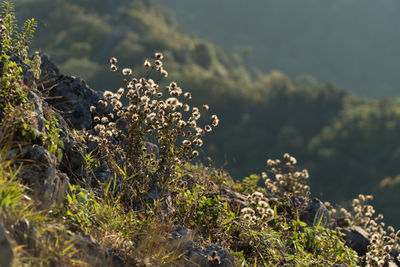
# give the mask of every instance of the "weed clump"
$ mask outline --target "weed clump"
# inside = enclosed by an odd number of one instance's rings
[[[129,67],[121,70],[124,77],[124,87],[119,88],[115,93],[108,91],[104,91],[104,100],[100,100],[99,104],[105,109],[109,110],[109,114],[103,115],[92,106],[91,111],[95,114],[94,118],[96,135],[92,134],[88,136],[89,139],[98,143],[98,152],[102,158],[106,160],[111,168],[115,168],[115,163],[118,157],[124,159],[123,168],[118,168],[119,171],[123,170],[126,180],[136,196],[155,185],[159,186],[163,194],[167,188],[169,184],[176,176],[176,169],[199,155],[198,148],[203,145],[202,136],[217,126],[219,121],[216,115],[211,115],[210,124],[203,127],[199,126],[198,121],[202,114],[210,108],[204,104],[203,109],[192,107],[184,101],[191,98],[190,92],[185,92],[174,82],[169,83],[163,90],[155,80],[169,75],[163,66],[163,53],[156,53],[154,61],[146,60],[144,64],[145,72],[143,77],[137,77]],[[117,58],[110,58],[110,71],[117,71]],[[149,142],[156,142],[159,151],[149,151],[148,146]]]

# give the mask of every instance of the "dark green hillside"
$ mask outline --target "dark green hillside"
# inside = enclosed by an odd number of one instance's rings
[[[375,200],[381,211],[390,211],[398,202],[385,197],[385,190],[375,189],[383,178],[389,176],[393,177],[400,173],[398,165],[398,150],[400,143],[398,137],[398,100],[388,100],[381,101],[367,100],[354,96],[333,83],[319,83],[309,77],[292,79],[277,71],[266,73],[249,69],[245,57],[231,56],[211,43],[190,36],[182,32],[173,15],[151,1],[140,0],[130,1],[68,1],[56,0],[24,1],[17,1],[17,10],[22,18],[35,16],[40,26],[31,48],[46,52],[59,65],[62,72],[82,77],[96,90],[114,90],[122,85],[119,75],[112,75],[106,65],[111,55],[119,58],[119,66],[133,67],[134,74],[140,74],[143,60],[152,56],[156,50],[164,52],[170,79],[178,81],[184,90],[190,90],[194,96],[192,102],[197,105],[210,104],[211,108],[221,119],[221,126],[207,137],[203,148],[203,158],[211,157],[216,166],[223,166],[237,179],[262,171],[266,158],[279,156],[286,152],[295,153],[302,163],[302,167],[310,167],[313,194],[339,202],[345,201],[361,193],[376,193]],[[388,218],[392,224],[397,224],[399,217]],[[277,49],[273,54],[279,54]]]
[[[201,1],[191,0],[157,0],[159,4],[171,8],[186,31],[221,45],[226,49],[239,53],[247,53],[243,46],[252,47],[252,56],[247,58],[247,66],[257,66],[266,71],[278,69],[292,77],[306,74],[310,74],[323,81],[334,81],[360,95],[377,97],[384,96],[399,96],[398,68],[400,39],[398,32],[400,21],[398,14],[400,9],[399,2],[395,0],[376,1],[372,0],[344,0],[330,1],[308,0],[301,1],[257,0],[248,1],[236,0],[205,0]]]

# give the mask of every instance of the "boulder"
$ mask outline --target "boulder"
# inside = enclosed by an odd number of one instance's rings
[[[84,261],[89,263],[90,266],[99,267],[107,266],[112,267],[125,267],[132,266],[125,262],[122,258],[112,252],[112,251],[108,250],[103,246],[95,241],[89,236],[85,236],[81,237],[77,237],[74,241],[74,246],[80,251],[84,253],[83,256]]]
[[[330,217],[329,212],[325,206],[319,199],[315,198],[313,198],[313,199],[308,205],[305,210],[303,214],[301,215],[300,220],[304,222],[309,226],[315,226],[319,225],[325,227],[330,220]]]
[[[38,88],[39,90],[46,91],[47,94],[46,101],[57,110],[59,110],[63,117],[69,124],[72,128],[80,130],[92,128],[92,115],[90,111],[90,107],[93,106],[99,107],[98,101],[102,98],[101,94],[90,88],[82,79],[71,76],[60,75],[44,84],[43,88]]]
[[[344,237],[345,243],[346,245],[355,251],[356,251],[359,256],[363,256],[367,253],[368,249],[368,245],[370,244],[369,235],[365,230],[358,226],[353,226],[342,229],[338,229],[339,231],[346,235]]]
[[[23,162],[23,165],[18,173],[18,177],[20,178],[33,189],[32,191],[34,196],[41,201],[41,204],[43,208],[49,207],[53,204],[62,202],[67,192],[68,184],[69,179],[67,175],[58,171],[56,167],[57,163],[56,157],[41,146],[35,145],[23,147],[17,150],[15,149],[10,152],[11,157],[14,155]]]
[[[209,246],[205,249],[198,246],[193,242],[192,237],[192,232],[191,230],[181,226],[177,226],[171,233],[172,241],[171,241],[175,246],[180,248],[186,260],[185,267],[232,267],[236,266],[234,258],[230,253],[223,248],[219,246],[213,245]]]
[[[6,232],[2,223],[0,221],[0,266],[3,267],[10,267],[12,263],[14,256],[12,248],[10,243],[8,240]]]

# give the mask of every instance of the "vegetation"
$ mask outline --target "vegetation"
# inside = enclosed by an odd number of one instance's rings
[[[202,40],[186,35],[180,31],[174,17],[152,1],[137,0],[133,1],[98,1],[95,9],[88,1],[51,1],[47,0],[33,1],[26,0],[17,2],[17,10],[22,18],[34,15],[40,26],[32,48],[48,53],[64,73],[76,75],[85,78],[94,89],[106,91],[120,83],[121,77],[110,72],[104,67],[110,55],[117,57],[121,66],[131,66],[132,62],[142,62],[155,51],[163,51],[170,79],[180,81],[181,88],[188,88],[192,91],[194,105],[201,107],[205,103],[210,104],[211,112],[221,117],[221,125],[212,135],[204,136],[203,156],[199,158],[206,163],[208,157],[213,158],[216,167],[225,167],[235,179],[239,180],[251,173],[261,173],[264,157],[274,158],[288,151],[293,152],[302,160],[302,167],[309,169],[311,174],[310,185],[314,188],[313,193],[318,196],[323,196],[343,205],[350,205],[350,200],[360,193],[375,195],[374,203],[380,212],[384,213],[393,225],[397,225],[399,217],[394,209],[398,197],[386,198],[388,187],[382,188],[378,187],[383,178],[398,175],[398,103],[397,99],[369,100],[357,97],[330,83],[319,83],[307,76],[292,80],[277,70],[266,74],[250,68],[244,54],[228,56],[222,49]],[[397,185],[393,182],[390,190],[396,190]],[[276,5],[288,6],[283,2]],[[133,73],[137,72],[134,64]],[[273,51],[274,55],[281,54]]]
[[[108,264],[100,254],[110,252],[132,266],[180,266],[192,260],[185,255],[185,243],[192,240],[199,246],[219,245],[233,255],[238,266],[277,266],[287,264],[303,266],[335,266],[343,264],[350,266],[382,266],[396,259],[392,252],[399,248],[399,232],[382,222],[383,215],[374,216],[374,208],[366,203],[373,197],[361,195],[353,201],[351,211],[326,203],[314,214],[311,222],[305,222],[304,215],[312,202],[308,170],[297,167],[297,159],[286,153],[282,159],[267,160],[267,171],[236,181],[222,169],[201,165],[195,161],[206,134],[219,124],[218,115],[204,116],[211,108],[202,102],[201,108],[196,107],[195,92],[186,92],[175,82],[166,82],[173,72],[165,70],[170,53],[156,53],[154,59],[145,59],[142,68],[119,68],[122,64],[113,56],[110,60],[110,72],[121,70],[124,85],[114,92],[106,91],[98,107],[89,107],[93,115],[94,127],[77,133],[85,162],[84,166],[89,174],[95,166],[106,166],[112,173],[97,187],[80,180],[71,181],[64,201],[45,209],[30,184],[24,183],[19,174],[27,164],[13,152],[14,147],[36,144],[43,147],[61,161],[64,148],[60,135],[58,120],[45,120],[45,132],[37,134],[37,126],[29,119],[33,111],[29,92],[36,89],[23,83],[23,66],[38,67],[38,61],[27,57],[27,46],[34,27],[23,27],[21,33],[11,38],[7,49],[2,51],[1,93],[4,97],[0,122],[0,217],[12,242],[15,256],[14,266],[103,266]],[[273,117],[273,110],[282,108],[282,100],[294,101],[294,106],[305,108],[311,104],[334,112],[323,114],[335,123],[330,129],[320,117],[314,123],[319,125],[318,130],[303,124],[304,132],[295,126],[307,121],[287,109],[289,119],[296,115],[300,117],[290,123],[274,118],[284,148],[294,148],[306,140],[321,158],[332,161],[333,154],[329,152],[330,138],[342,140],[344,147],[353,135],[342,133],[351,126],[365,128],[370,120],[383,121],[369,103],[353,98],[331,85],[319,85],[307,86],[305,82],[293,82],[278,72],[260,76],[250,92],[228,85],[232,82],[246,82],[250,76],[239,76],[237,80],[211,79],[211,73],[223,65],[213,57],[207,58],[203,53],[217,53],[214,46],[189,39],[195,46],[195,55],[186,59],[197,59],[197,63],[181,75],[185,78],[191,77],[187,71],[196,70],[200,78],[193,80],[194,89],[203,82],[226,85],[227,92],[217,92],[236,109],[250,113],[262,107],[262,114]],[[359,255],[345,244],[344,234],[338,224],[340,217],[345,219],[347,226],[361,226],[372,236],[366,255]],[[376,107],[384,119],[391,117],[380,128],[396,130],[396,104]],[[241,115],[234,126],[225,135],[235,135],[240,127],[254,123],[250,117]],[[191,235],[182,239],[174,239],[171,234],[177,225],[193,230]],[[12,5],[7,0],[2,7],[3,19],[13,14]],[[216,252],[209,255],[207,260],[215,266],[224,259]],[[230,190],[246,199],[238,203],[222,192]],[[155,12],[147,0],[131,4]],[[213,108],[220,112],[229,106],[227,101]],[[366,129],[365,143],[376,135],[367,135],[377,129]],[[236,93],[254,105],[245,106]],[[159,151],[148,149],[149,142],[156,144]],[[231,68],[227,77],[239,72],[239,68]],[[271,105],[263,106],[259,99],[268,99]],[[5,32],[9,32],[11,26],[5,24]],[[24,40],[22,46],[15,40]],[[182,66],[176,67],[176,76]],[[15,19],[11,27],[16,28]]]

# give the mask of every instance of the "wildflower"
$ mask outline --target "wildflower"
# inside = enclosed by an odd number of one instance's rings
[[[130,68],[125,68],[122,70],[122,74],[125,75],[131,75],[132,73],[132,69]]]
[[[124,92],[124,88],[119,88],[117,92],[118,95],[122,95]]]
[[[191,99],[192,97],[191,93],[187,92],[184,94],[184,97],[187,99]]]
[[[212,131],[212,127],[210,125],[206,125],[204,130],[207,132],[211,132]]]
[[[270,208],[269,207],[266,211],[266,214],[271,217],[275,216],[274,215],[274,210]]]
[[[244,214],[243,219],[246,220],[250,220],[251,219],[251,215],[249,214]]]
[[[155,55],[156,59],[161,60],[162,60],[164,56],[163,55],[161,52],[159,52],[155,53]]]
[[[202,139],[195,139],[194,142],[197,146],[201,147],[203,144],[203,143]]]
[[[146,68],[150,68],[151,67],[151,63],[146,59],[144,63],[144,67]]]
[[[193,156],[197,157],[199,154],[200,153],[196,150],[193,150],[192,153]]]
[[[164,77],[168,77],[168,72],[164,69],[162,67],[161,71],[161,75]]]
[[[110,60],[110,64],[116,64],[118,62],[116,58],[115,57],[111,57]]]
[[[103,94],[104,98],[109,99],[113,96],[113,93],[110,91],[105,91]]]
[[[96,107],[94,106],[90,106],[90,112],[94,112],[96,109]]]
[[[101,120],[102,123],[104,124],[108,122],[108,118],[106,117],[102,117]]]
[[[7,29],[6,26],[2,25],[0,27],[0,34],[1,34],[5,33]]]
[[[186,112],[188,112],[190,110],[190,106],[188,104],[184,104],[183,106],[183,110]]]
[[[118,69],[116,65],[112,64],[110,67],[110,70],[113,72],[117,71],[117,69]]]
[[[155,60],[155,62],[154,63],[157,68],[161,68],[162,66],[163,65],[161,60]]]
[[[204,103],[203,108],[204,110],[208,111],[209,110],[209,106],[205,104]]]
[[[241,210],[242,215],[243,214],[254,214],[254,210],[248,207],[244,208]]]
[[[266,210],[262,207],[257,207],[256,209],[259,214],[263,214],[265,211]]]

